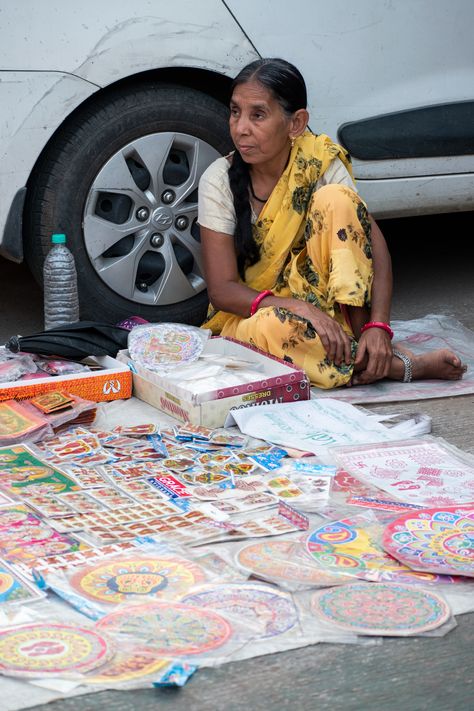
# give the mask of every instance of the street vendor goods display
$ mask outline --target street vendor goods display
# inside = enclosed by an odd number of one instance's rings
[[[456,625],[451,612],[469,609],[470,581],[459,568],[468,548],[473,512],[466,505],[443,509],[442,527],[415,505],[385,494],[364,479],[358,488],[358,473],[297,452],[290,456],[285,448],[227,429],[211,429],[195,423],[155,424],[119,417],[94,427],[72,426],[32,444],[18,443],[0,449],[0,673],[20,678],[7,682],[19,688],[34,679],[42,703],[45,693],[67,693],[76,685],[79,691],[138,688],[175,681],[182,684],[196,668],[221,664],[322,642],[362,644],[366,635],[444,635]],[[383,532],[402,553],[409,525],[399,526],[411,516],[428,541],[443,542],[443,570],[418,569],[383,548]],[[42,407],[66,405],[68,394],[40,399]],[[450,603],[438,594],[437,584]]]
[[[383,536],[383,546],[388,553],[415,570],[452,575],[474,576],[474,504],[469,506],[456,506],[422,510],[405,514],[386,526]]]
[[[0,673],[13,676],[42,677],[49,675],[58,675],[66,673],[83,673],[88,672],[104,664],[113,654],[113,648],[103,635],[94,630],[77,626],[48,623],[24,625],[0,630]]]
[[[424,633],[438,628],[450,619],[451,613],[448,605],[438,594],[417,588],[396,584],[372,583],[357,583],[314,593],[311,604],[313,614],[325,621],[344,629],[364,635],[401,636]]]

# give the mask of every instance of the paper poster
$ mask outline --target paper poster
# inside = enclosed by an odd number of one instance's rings
[[[243,433],[275,443],[284,447],[288,446],[297,449],[311,452],[320,456],[326,451],[328,447],[369,441],[374,442],[388,441],[394,438],[389,429],[377,422],[375,418],[364,413],[353,406],[331,398],[320,400],[301,401],[293,403],[284,403],[276,405],[262,405],[257,408],[233,409],[231,415]]]

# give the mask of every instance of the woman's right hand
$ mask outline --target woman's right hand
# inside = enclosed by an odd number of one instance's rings
[[[310,322],[318,335],[329,359],[337,365],[341,365],[344,361],[348,366],[352,361],[351,354],[351,342],[349,337],[345,332],[337,321],[326,314],[314,305],[307,302],[294,299],[290,299],[285,307],[290,311],[304,318]]]

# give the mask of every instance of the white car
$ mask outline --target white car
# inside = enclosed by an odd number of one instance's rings
[[[77,266],[82,318],[116,320],[127,315],[141,315],[151,320],[200,322],[206,305],[197,222],[197,186],[200,175],[211,161],[232,148],[226,123],[230,81],[245,64],[260,56],[280,56],[296,64],[308,82],[311,128],[343,143],[351,153],[359,189],[376,218],[472,209],[474,189],[474,83],[472,29],[474,25],[473,0],[329,0],[299,0],[297,4],[279,0],[178,0],[170,5],[160,0],[82,0],[78,2],[0,0],[0,255],[20,262],[25,257],[39,281],[52,232],[65,232]]]

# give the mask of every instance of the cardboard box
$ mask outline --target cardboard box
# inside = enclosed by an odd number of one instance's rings
[[[128,367],[115,359],[108,356],[92,357],[87,360],[101,365],[103,369],[87,371],[83,373],[49,377],[38,379],[13,381],[0,384],[0,400],[31,398],[42,393],[58,390],[63,390],[71,394],[77,395],[85,399],[98,402],[130,398],[132,389],[132,375]]]
[[[225,337],[214,337],[209,340],[205,350],[206,354],[226,355],[263,365],[262,378],[239,386],[220,389],[194,395],[177,384],[155,373],[142,368],[133,373],[133,394],[140,399],[183,422],[187,421],[213,428],[223,426],[230,409],[282,402],[290,402],[310,399],[310,384],[305,372],[280,359],[269,355],[246,344]],[[116,358],[125,364],[129,361],[128,351],[120,351]]]

